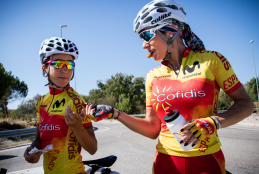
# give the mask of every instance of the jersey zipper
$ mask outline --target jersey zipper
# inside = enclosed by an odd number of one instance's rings
[[[53,88],[53,97],[51,102],[47,111],[48,113],[50,106],[51,106],[55,96],[55,88]]]

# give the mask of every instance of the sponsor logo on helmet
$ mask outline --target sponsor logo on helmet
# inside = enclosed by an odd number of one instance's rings
[[[154,24],[170,16],[171,16],[171,12],[170,12],[166,14],[164,14],[160,16],[156,19],[151,22],[151,24]]]

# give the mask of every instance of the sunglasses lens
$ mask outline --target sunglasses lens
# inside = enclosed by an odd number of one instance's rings
[[[148,29],[147,31],[143,32],[140,34],[140,38],[144,40],[145,42],[149,42],[155,35],[155,34],[150,32]]]
[[[66,64],[68,69],[74,69],[75,63],[73,62],[68,62],[68,64]]]
[[[67,67],[67,69],[74,69],[75,63],[74,62],[66,61],[51,61],[50,65],[54,67],[55,68],[61,69],[65,64]]]

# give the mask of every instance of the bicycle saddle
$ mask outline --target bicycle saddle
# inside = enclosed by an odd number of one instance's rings
[[[97,165],[101,167],[109,167],[113,165],[117,158],[117,157],[112,155],[104,158],[103,158],[95,160],[83,161],[84,165],[88,165],[88,166],[92,167],[92,165]]]

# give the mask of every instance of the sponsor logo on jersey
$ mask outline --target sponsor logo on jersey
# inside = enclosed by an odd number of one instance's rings
[[[69,97],[71,97],[71,100],[72,98],[74,104],[76,108],[76,111],[79,115],[81,112],[81,107],[82,109],[80,102],[79,96],[78,96],[73,93],[73,89],[71,88],[70,87],[67,91]]]
[[[195,61],[193,64],[192,68],[187,65],[185,67],[183,71],[184,75],[186,75],[186,71],[190,73],[194,72],[194,71],[197,65],[198,69],[200,69],[200,65],[198,61]]]
[[[160,16],[156,19],[151,22],[151,24],[154,24],[170,16],[171,16],[171,12],[170,12],[166,14],[164,14]]]
[[[64,111],[62,110],[51,110],[51,112],[55,112],[55,113]]]
[[[159,90],[157,85],[156,87],[155,87],[157,91],[156,92],[158,93],[155,93],[153,89],[153,93],[152,91],[154,97],[150,100],[153,102],[153,106],[157,105],[156,106],[156,111],[157,111],[160,104],[161,103],[163,109],[165,109],[166,106],[164,105],[172,106],[171,104],[166,101],[168,101],[176,99],[192,98],[195,97],[205,97],[206,95],[205,91],[204,90],[200,90],[198,91],[195,89],[191,89],[188,91],[179,90],[175,92],[167,93],[172,87],[171,85],[167,90],[165,86],[161,94]]]
[[[201,152],[205,152],[208,148],[207,141],[209,143],[210,138],[208,137],[206,138],[203,140],[202,139],[200,143],[199,150]]]
[[[65,101],[65,99],[62,99],[60,103],[59,100],[55,100],[57,101],[53,104],[53,109],[58,108],[59,108],[62,103],[64,107]]]
[[[236,75],[237,74],[233,74],[232,76],[227,79],[228,80],[223,81],[224,90],[227,90],[234,86],[234,85],[239,81]]]
[[[69,136],[68,151],[68,158],[71,160],[75,158],[75,154],[77,153],[76,147],[77,145],[77,141],[75,136],[73,132],[71,132]]]
[[[56,160],[57,160],[59,155],[59,151],[57,150],[53,151],[55,152],[50,162],[49,161],[48,169],[52,171],[55,165]]]
[[[171,77],[171,75],[166,75],[162,76],[154,76],[154,78],[164,78]]]
[[[224,67],[226,70],[230,70],[228,69],[232,66],[230,64],[224,56],[217,52],[214,53],[219,57],[219,58],[224,65]]]
[[[51,124],[46,124],[44,125],[40,124],[39,126],[39,130],[42,131],[49,131],[60,130],[60,125],[56,125],[53,123]]]

